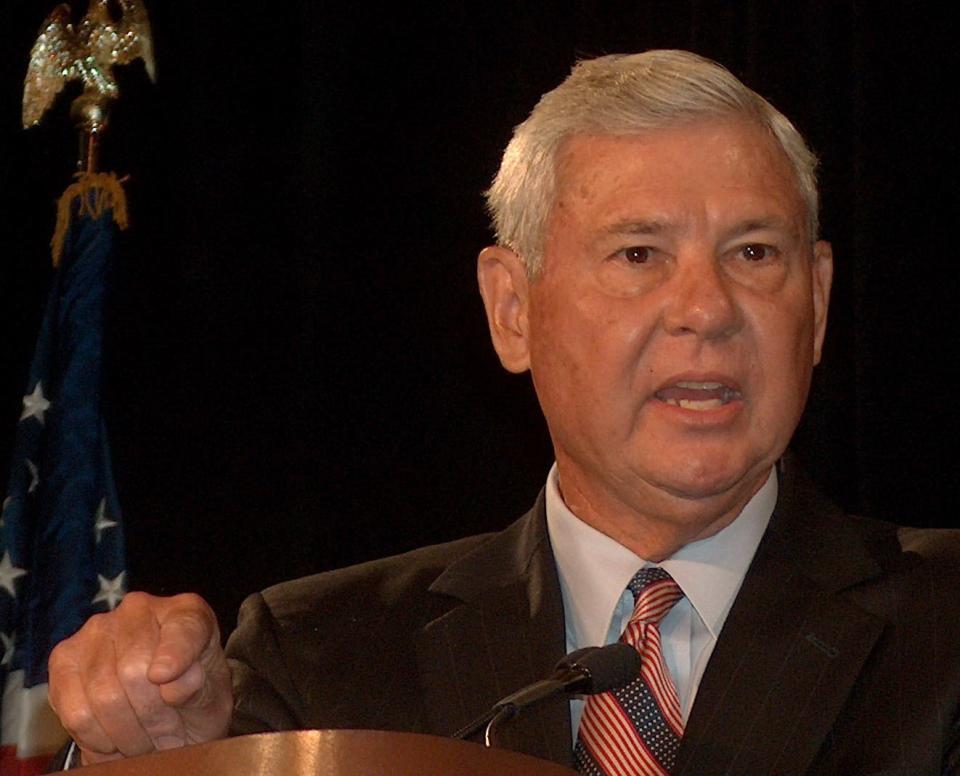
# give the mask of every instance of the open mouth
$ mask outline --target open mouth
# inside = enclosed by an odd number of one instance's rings
[[[741,398],[740,392],[736,389],[719,382],[678,381],[655,392],[655,398],[669,405],[695,411],[705,411],[716,409]]]

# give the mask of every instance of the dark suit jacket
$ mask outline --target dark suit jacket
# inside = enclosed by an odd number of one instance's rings
[[[842,513],[793,472],[782,473],[779,503],[707,667],[681,744],[678,774],[940,774],[956,728],[960,695],[960,614],[953,604],[960,596],[960,532],[907,529]],[[481,536],[279,585],[247,600],[227,649],[236,676],[236,733],[293,728],[374,728],[450,735],[508,693],[549,673],[565,650],[562,601],[541,498],[531,512],[501,534]],[[572,742],[567,701],[560,699],[523,715],[504,727],[504,744],[520,751],[570,765]]]

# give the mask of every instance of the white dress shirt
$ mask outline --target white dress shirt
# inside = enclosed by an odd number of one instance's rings
[[[576,517],[562,500],[556,464],[549,473],[546,489],[546,506],[548,530],[558,570],[566,623],[566,647],[568,652],[589,646],[610,644],[618,640],[633,611],[634,600],[626,585],[640,568],[657,564],[669,573],[685,594],[660,623],[664,659],[677,687],[684,723],[688,720],[699,684],[720,632],[776,505],[779,481],[773,468],[765,483],[731,524],[709,538],[688,544],[659,564],[650,563]],[[571,701],[572,728],[575,740],[584,701],[577,699]]]

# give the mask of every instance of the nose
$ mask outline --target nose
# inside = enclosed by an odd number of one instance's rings
[[[668,333],[676,335],[694,335],[706,340],[728,337],[741,327],[741,315],[731,289],[731,280],[724,275],[722,268],[713,256],[704,255],[699,258],[687,261],[679,260],[669,281],[663,288],[666,295],[664,313],[664,326]]]

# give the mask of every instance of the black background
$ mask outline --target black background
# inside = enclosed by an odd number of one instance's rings
[[[662,47],[686,47],[721,61],[795,120],[822,158],[823,235],[834,243],[837,267],[826,353],[794,450],[832,496],[849,508],[914,525],[956,526],[958,402],[954,400],[958,303],[957,243],[958,31],[949,13],[862,2],[657,2],[353,4],[151,0],[159,81],[151,87],[139,63],[120,72],[122,94],[107,141],[105,166],[127,175],[133,226],[123,237],[109,316],[106,398],[134,586],[157,592],[199,591],[228,625],[243,594],[283,579],[507,524],[531,504],[551,461],[550,445],[527,378],[503,373],[489,346],[474,277],[475,252],[490,240],[481,197],[511,131],[541,94],[561,80],[578,57]],[[30,46],[52,2],[4,0],[0,28],[0,455],[7,458],[49,276],[46,244],[53,227],[54,201],[71,177],[75,142],[66,114],[72,90],[38,129],[19,130],[21,85]]]

